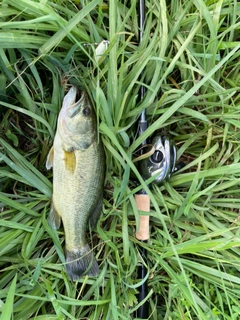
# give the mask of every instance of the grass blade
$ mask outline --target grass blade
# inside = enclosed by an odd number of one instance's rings
[[[1,318],[5,320],[11,320],[13,315],[13,309],[14,297],[16,290],[17,275],[16,274],[11,284],[8,292],[6,301],[3,307],[1,315]]]

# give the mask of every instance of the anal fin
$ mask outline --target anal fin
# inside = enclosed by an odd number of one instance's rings
[[[91,228],[94,229],[96,228],[97,224],[98,221],[101,215],[102,209],[102,207],[103,197],[101,197],[97,205],[94,210],[90,216],[89,220]]]

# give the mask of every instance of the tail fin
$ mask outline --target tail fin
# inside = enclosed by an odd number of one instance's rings
[[[87,274],[90,276],[97,276],[99,273],[99,267],[96,259],[93,254],[93,253],[90,248],[89,245],[84,246],[84,247],[72,250],[66,250],[65,255],[66,253],[66,269],[69,276],[72,281],[77,281],[82,275]]]

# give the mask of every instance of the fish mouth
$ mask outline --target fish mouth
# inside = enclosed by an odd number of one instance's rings
[[[78,114],[83,103],[85,99],[85,93],[79,90],[74,86],[69,90],[68,94],[69,94],[71,98],[71,102],[68,108],[69,113],[69,117],[72,118]]]
[[[76,103],[81,99],[82,95],[82,94],[78,89],[76,90],[75,103]]]

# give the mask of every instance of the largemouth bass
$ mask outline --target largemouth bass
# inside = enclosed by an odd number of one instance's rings
[[[69,276],[73,281],[79,279],[82,274],[87,274],[95,277],[99,271],[98,264],[87,241],[86,234],[89,223],[89,221],[93,228],[96,224],[101,213],[104,177],[105,173],[105,159],[102,142],[98,139],[97,130],[96,117],[92,106],[85,92],[79,92],[73,85],[64,98],[62,107],[58,117],[57,129],[53,145],[49,153],[46,164],[47,169],[53,168],[53,190],[52,203],[49,216],[49,223],[52,228],[59,229],[62,219],[65,235],[65,245],[66,269]]]

